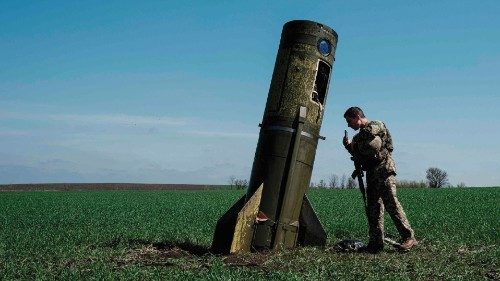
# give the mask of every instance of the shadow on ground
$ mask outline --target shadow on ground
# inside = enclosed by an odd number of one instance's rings
[[[237,267],[258,267],[262,269],[279,269],[294,261],[298,257],[305,259],[309,259],[317,254],[327,256],[333,254],[339,255],[352,254],[355,250],[346,250],[338,247],[338,245],[330,245],[324,248],[299,248],[291,250],[281,251],[269,251],[232,255],[217,255],[211,252],[209,247],[195,244],[191,242],[187,242],[161,241],[161,242],[138,239],[131,239],[117,238],[106,243],[101,246],[113,248],[119,250],[120,254],[113,259],[114,264],[119,268],[130,266],[158,266],[169,267],[174,266],[186,269],[201,268],[209,268],[215,263],[219,263],[215,260],[222,261],[226,266]],[[390,254],[396,251],[393,249],[386,249],[384,254]],[[372,254],[358,253],[361,255],[370,255]]]
[[[157,242],[134,239],[124,240],[119,238],[111,241],[105,244],[105,247],[118,248],[118,245],[125,245],[128,250],[113,260],[117,267],[124,267],[133,265],[138,266],[162,266],[166,267],[182,265],[184,267],[204,267],[208,266],[208,261],[211,255],[208,248],[188,242],[170,242],[172,241]]]
[[[141,266],[180,266],[184,268],[205,268],[210,267],[214,259],[221,259],[225,265],[230,266],[254,267],[263,265],[267,260],[273,256],[273,252],[262,252],[239,255],[218,255],[212,253],[208,247],[195,244],[191,242],[180,242],[166,241],[156,242],[138,239],[128,239],[118,238],[105,243],[102,246],[116,249],[124,247],[129,249],[123,254],[113,259],[117,267],[124,267],[132,265]]]

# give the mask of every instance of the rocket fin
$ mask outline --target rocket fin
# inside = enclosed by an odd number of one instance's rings
[[[218,221],[216,227],[211,248],[211,252],[217,254],[224,254],[233,253],[233,247],[236,251],[242,247],[246,247],[246,242],[249,236],[250,242],[247,243],[250,245],[253,234],[253,224],[259,208],[262,191],[262,186],[255,192],[247,203],[245,203],[246,195],[242,196]],[[248,214],[247,215],[248,209],[252,209],[256,206],[257,210],[253,216],[253,220],[250,220],[252,216]],[[251,222],[250,227],[250,234],[248,234],[248,223]],[[250,204],[252,208],[248,207]],[[248,252],[250,248],[248,245]]]
[[[254,225],[256,221],[259,210],[262,195],[263,183],[261,185],[247,202],[239,213],[237,218],[236,225],[234,232],[234,236],[231,245],[230,254],[241,253],[250,252],[254,229]]]
[[[326,243],[326,233],[321,224],[315,212],[306,195],[304,195],[300,214],[299,219],[299,232],[297,241],[299,245],[306,246],[324,246]]]
[[[210,251],[216,254],[227,254],[230,252],[231,244],[233,239],[234,231],[236,224],[238,213],[243,207],[245,203],[245,195],[237,201],[218,221],[216,227],[214,234],[213,240]]]

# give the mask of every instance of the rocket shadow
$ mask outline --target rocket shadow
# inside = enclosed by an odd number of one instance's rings
[[[198,245],[191,242],[174,242],[167,241],[163,242],[156,242],[151,244],[153,248],[154,248],[160,251],[170,251],[174,249],[178,249],[187,253],[193,256],[201,257],[211,253],[209,248],[204,246]]]
[[[191,256],[200,257],[211,254],[209,247],[198,245],[189,241],[154,241],[143,239],[124,239],[119,237],[105,243],[101,246],[115,248],[119,247],[120,244],[128,248],[139,250],[142,249],[147,249],[151,253],[170,256],[174,258],[177,257],[187,257]]]

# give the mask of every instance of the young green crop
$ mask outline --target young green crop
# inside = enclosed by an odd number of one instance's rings
[[[327,248],[301,248],[264,255],[252,254],[240,258],[254,262],[231,263],[227,257],[213,256],[208,251],[217,219],[243,194],[242,190],[187,191],[105,191],[83,192],[0,192],[0,276],[6,279],[174,279],[273,279],[290,280],[313,279],[472,279],[499,278],[499,266],[500,188],[464,188],[460,189],[400,189],[398,195],[421,243],[409,253],[401,254],[388,247],[381,255],[342,253],[334,251],[334,244],[343,239],[361,239],[367,241],[367,227],[360,193],[355,190],[311,190],[308,195],[328,235]],[[391,220],[386,218],[386,233],[398,237]]]

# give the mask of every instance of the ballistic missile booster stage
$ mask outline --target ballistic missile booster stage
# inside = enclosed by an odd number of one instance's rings
[[[338,38],[337,33],[326,25],[310,21],[294,20],[284,25],[264,114],[260,128],[260,132],[247,193],[228,210],[218,221],[212,245],[212,251],[216,253],[236,253],[285,248],[292,248],[298,245],[323,246],[326,242],[326,234],[309,201],[306,194],[310,182],[318,141],[325,138],[320,136],[320,128],[322,123]]]

